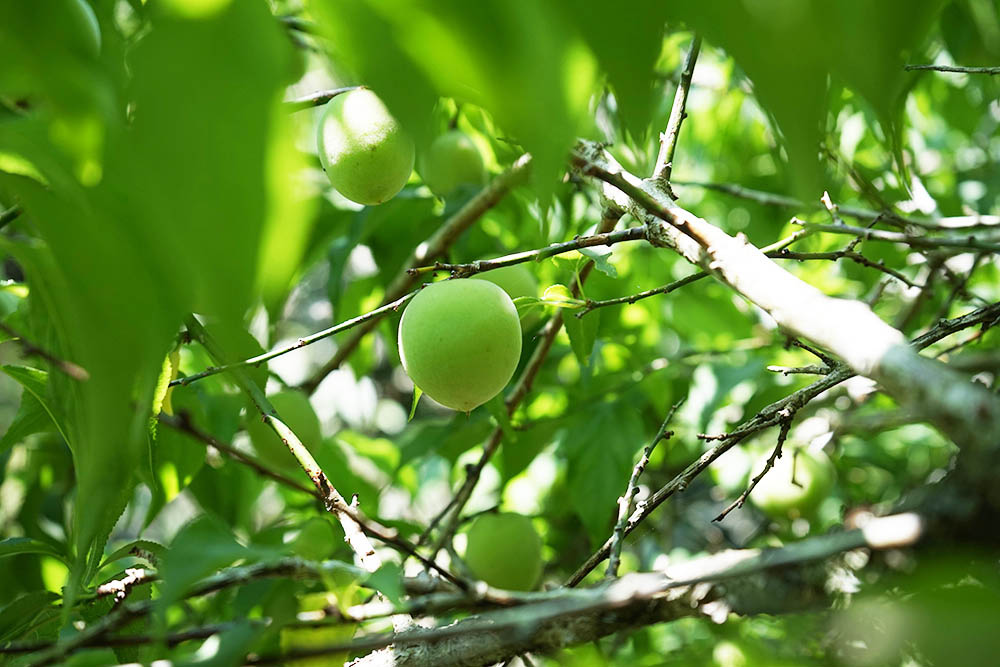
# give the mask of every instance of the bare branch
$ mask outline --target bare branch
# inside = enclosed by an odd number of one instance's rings
[[[82,367],[72,362],[61,359],[29,340],[5,323],[0,322],[0,330],[8,334],[14,342],[18,343],[25,355],[38,357],[47,361],[56,369],[73,379],[82,382],[90,379],[89,373]]]
[[[450,272],[454,278],[465,278],[483,272],[531,261],[537,261],[583,248],[598,246],[611,246],[618,243],[645,239],[646,231],[644,227],[635,227],[614,232],[600,233],[589,236],[577,237],[571,241],[551,244],[546,247],[512,254],[489,260],[481,260],[464,264],[450,264],[437,262],[433,265],[408,269],[408,273],[415,276],[433,272]]]
[[[908,64],[904,66],[906,71],[927,70],[950,73],[975,74],[1000,75],[1000,67],[953,66],[928,64]]]
[[[934,230],[947,229],[969,229],[983,227],[994,227],[1000,225],[1000,215],[978,215],[945,217],[934,219],[922,219],[902,216],[890,211],[877,211],[854,207],[837,205],[840,214],[870,223],[880,221],[899,226],[911,226]],[[821,202],[806,202],[790,197],[747,188],[740,185],[690,181],[672,181],[673,186],[699,187],[724,193],[735,197],[752,201],[764,205],[816,211],[826,208]]]
[[[257,367],[275,358],[302,348],[336,334],[353,328],[371,320],[380,318],[389,311],[395,311],[413,297],[422,287],[369,312],[313,334],[298,339],[294,344],[238,362],[221,366],[210,367],[203,371],[192,375],[176,379],[170,382],[170,386],[183,386],[213,375],[238,368],[253,366]]]
[[[701,36],[695,35],[685,60],[679,83],[676,90],[666,130],[660,137],[660,146],[652,177],[661,183],[662,187],[668,188],[672,170],[672,165],[682,123],[687,116],[685,109],[695,67],[701,45]],[[673,197],[672,191],[667,193]]]
[[[15,205],[4,211],[0,211],[0,229],[1,229],[18,218],[22,214],[22,209],[19,205]]]
[[[624,531],[627,519],[631,512],[632,502],[638,491],[638,480],[648,464],[653,451],[660,441],[669,439],[674,433],[666,429],[676,411],[683,404],[683,399],[672,406],[651,442],[645,447],[642,455],[634,467],[629,480],[625,493],[618,499],[619,513],[613,533],[608,564],[605,577],[610,578],[617,577],[621,551],[624,540]]]
[[[770,456],[766,462],[762,471],[752,479],[746,490],[731,504],[713,519],[714,523],[722,520],[735,509],[742,508],[752,491],[768,472],[774,467],[775,463],[782,455],[782,449],[787,437],[794,414],[785,421],[781,423],[776,445]]]

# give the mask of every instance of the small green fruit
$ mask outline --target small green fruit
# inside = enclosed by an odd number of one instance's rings
[[[823,452],[812,452],[800,448],[785,451],[750,494],[751,501],[765,513],[774,518],[793,518],[810,515],[828,495],[834,483],[835,471],[833,464]],[[754,476],[763,469],[769,455],[764,455],[752,469]]]
[[[510,296],[512,300],[521,297],[538,297],[538,283],[533,274],[521,264],[515,264],[472,276],[475,278],[491,282],[499,286]]]
[[[318,130],[318,149],[321,162],[333,187],[345,197],[358,203],[370,205],[383,203],[397,194],[405,185],[413,169],[415,156],[413,142],[382,102],[371,90],[356,89],[336,96],[327,103],[320,120]]]
[[[437,137],[431,144],[424,160],[422,172],[425,182],[432,191],[439,196],[446,197],[462,185],[480,186],[485,180],[485,170],[482,156],[472,139],[459,130],[452,130]]]
[[[467,412],[493,398],[506,386],[517,367],[521,350],[521,329],[516,309],[509,296],[498,286],[482,280],[450,280],[425,286],[407,305],[400,321],[398,337],[399,352],[404,368],[417,387],[439,403],[453,409]]]
[[[464,557],[466,564],[475,575],[490,585],[501,589],[526,591],[535,588],[542,571],[541,540],[530,518],[519,514],[486,514],[480,516],[472,523],[467,536],[467,545]]]
[[[267,397],[282,420],[298,437],[304,445],[313,452],[322,440],[320,423],[306,395],[302,392],[294,390],[283,390]],[[260,459],[270,466],[280,470],[295,470],[301,467],[283,442],[263,420],[258,413],[254,412],[248,417],[247,432]]]
[[[497,269],[473,276],[475,278],[492,282],[500,287],[514,300],[523,297],[538,297],[538,283],[533,274],[522,263]],[[522,323],[525,328],[530,328],[541,318],[542,307],[527,304],[517,305],[522,316]]]
[[[91,5],[85,0],[71,0],[66,6],[68,20],[73,29],[70,42],[76,46],[90,57],[95,59],[99,56],[101,48],[101,34],[98,19]]]

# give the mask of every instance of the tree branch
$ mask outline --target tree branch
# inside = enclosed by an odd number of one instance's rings
[[[951,73],[976,74],[1000,75],[1000,67],[986,67],[956,66],[925,64],[907,64],[904,69],[907,71],[924,70],[928,70]]]
[[[432,265],[408,269],[408,273],[415,276],[433,272],[450,272],[454,278],[465,278],[480,273],[530,261],[537,261],[583,248],[598,246],[611,246],[618,243],[645,239],[645,227],[634,227],[614,232],[600,233],[589,236],[577,237],[570,241],[550,244],[546,247],[512,254],[488,260],[480,260],[464,264],[450,264],[437,262]]]
[[[701,36],[695,35],[685,60],[679,83],[676,90],[666,130],[660,137],[660,146],[652,177],[660,183],[661,187],[668,188],[672,170],[672,165],[682,123],[686,116],[686,105],[694,70],[701,46]],[[672,191],[666,190],[673,196]]]
[[[581,141],[572,157],[582,171],[609,184],[608,196],[621,200],[620,205],[640,214],[647,224],[648,239],[653,245],[673,248],[691,262],[710,272],[770,315],[785,330],[817,343],[842,358],[853,371],[875,380],[903,406],[923,415],[956,443],[979,450],[1000,440],[1000,400],[984,388],[941,363],[922,357],[906,344],[903,335],[875,315],[868,306],[860,302],[829,297],[776,265],[742,236],[735,238],[682,208],[661,194],[654,185],[627,173],[596,144]]]
[[[880,221],[899,226],[913,226],[928,229],[967,229],[983,227],[992,227],[1000,225],[1000,216],[992,215],[979,215],[946,217],[928,220],[901,216],[893,212],[887,211],[882,212],[855,207],[838,205],[839,212],[843,215],[863,221],[870,222]],[[735,197],[752,201],[764,205],[817,211],[825,209],[821,202],[806,202],[790,197],[756,190],[733,184],[724,184],[690,181],[673,181],[674,186],[698,187],[728,194]]]
[[[912,513],[871,520],[864,528],[815,537],[777,549],[752,549],[727,551],[672,566],[663,571],[629,574],[586,590],[559,589],[537,595],[537,600],[514,608],[479,614],[442,627],[363,637],[348,642],[253,659],[248,664],[266,664],[345,651],[358,652],[393,645],[352,662],[352,667],[409,667],[494,664],[526,652],[545,652],[598,639],[614,632],[709,612],[709,602],[743,613],[799,608],[825,598],[822,576],[815,576],[807,586],[798,585],[800,597],[774,600],[774,587],[786,588],[790,571],[856,548],[894,548],[910,545],[921,537],[921,520]],[[739,582],[739,586],[715,586],[720,582]]]

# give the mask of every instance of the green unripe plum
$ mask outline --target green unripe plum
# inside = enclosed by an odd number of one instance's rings
[[[414,144],[382,102],[371,90],[356,89],[336,96],[325,107],[318,126],[318,150],[321,162],[333,187],[345,197],[357,203],[371,205],[383,203],[394,196],[405,186],[413,169],[415,156]]]
[[[475,275],[474,278],[488,281],[499,286],[514,300],[523,297],[538,297],[538,283],[533,274],[521,264],[517,264]],[[529,328],[540,319],[542,308],[525,304],[521,309],[525,314],[522,320],[524,326]]]
[[[509,513],[505,514],[484,514],[475,519],[467,533],[467,543],[464,559],[471,571],[479,578],[494,587],[509,590],[527,591],[535,588],[542,571],[541,540],[530,518],[523,515]]]
[[[74,43],[79,43],[81,48],[89,56],[96,59],[99,55],[101,48],[101,37],[98,19],[91,5],[85,0],[71,0],[66,7],[69,19],[75,30]]]
[[[306,447],[313,452],[322,440],[320,423],[307,397],[303,392],[294,390],[283,390],[267,397],[282,420],[296,435]],[[255,411],[248,419],[247,432],[259,458],[270,466],[282,470],[294,470],[299,468],[299,464],[283,442]]]
[[[750,494],[751,501],[765,513],[773,518],[793,518],[810,515],[828,495],[833,487],[835,472],[833,464],[823,452],[814,452],[803,449],[785,451]],[[753,474],[758,475],[770,455],[764,455],[753,468]]]
[[[538,297],[538,283],[533,274],[521,264],[508,266],[475,275],[474,278],[491,282],[499,286],[509,295],[512,300],[522,297]]]
[[[405,370],[416,386],[439,403],[453,409],[467,412],[493,398],[506,386],[517,367],[521,350],[521,329],[516,308],[505,291],[494,284],[483,280],[450,280],[426,285],[407,305],[400,320],[398,335],[399,354]]]
[[[431,143],[423,163],[422,175],[427,186],[438,196],[445,197],[463,185],[481,185],[485,180],[485,169],[482,157],[477,147],[470,137],[458,130],[451,130],[439,136]]]

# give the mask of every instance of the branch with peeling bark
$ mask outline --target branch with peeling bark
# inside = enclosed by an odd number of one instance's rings
[[[1000,440],[1000,401],[984,388],[938,362],[922,357],[906,345],[902,334],[876,316],[867,305],[860,302],[829,297],[778,266],[742,236],[734,237],[677,205],[654,184],[629,174],[597,144],[582,141],[573,153],[573,162],[582,172],[605,182],[605,195],[646,223],[648,240],[655,246],[672,248],[768,313],[786,331],[817,343],[842,359],[852,370],[881,384],[901,405],[922,414],[955,442],[967,447],[985,448]]]
[[[275,656],[260,656],[249,664],[271,664],[294,657],[301,658],[346,651],[359,652],[389,646],[354,661],[351,667],[477,665],[491,665],[525,652],[543,652],[595,640],[615,632],[701,614],[717,614],[729,610],[746,613],[814,605],[825,598],[823,569],[808,578],[811,585],[803,586],[804,577],[794,577],[799,596],[778,601],[769,593],[776,586],[787,588],[787,578],[810,564],[859,548],[885,549],[911,545],[919,539],[922,529],[920,519],[914,513],[870,520],[863,528],[816,537],[776,549],[753,549],[726,551],[671,566],[662,571],[631,574],[582,590],[559,589],[533,596],[534,600],[506,609],[479,614],[442,627],[358,638],[352,641]]]

